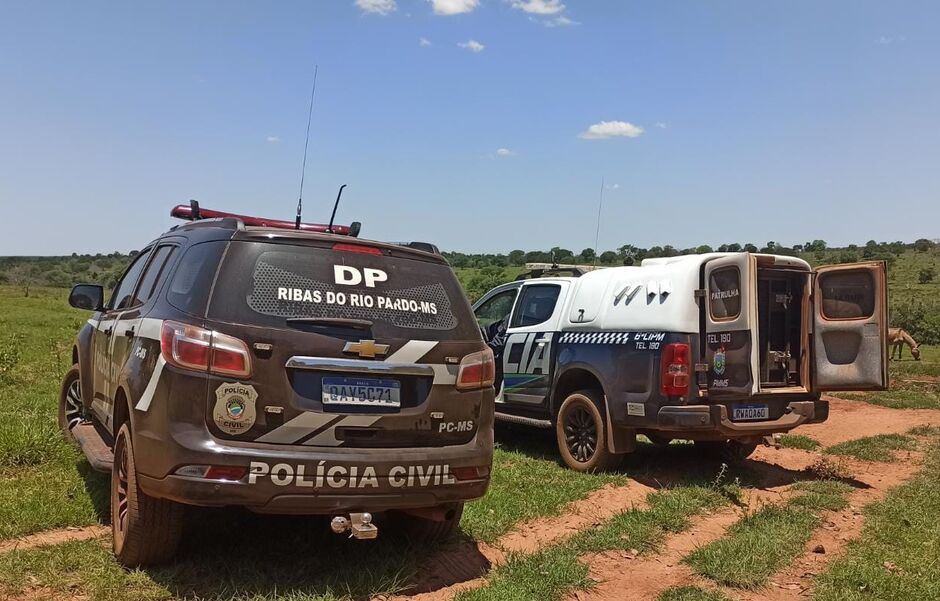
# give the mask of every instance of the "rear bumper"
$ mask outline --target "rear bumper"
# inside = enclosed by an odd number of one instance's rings
[[[695,433],[713,433],[727,438],[761,436],[790,431],[802,424],[823,422],[828,418],[829,408],[828,402],[821,400],[809,400],[789,402],[782,415],[776,419],[761,421],[735,422],[730,419],[726,405],[717,405],[665,406],[660,409],[657,416],[657,429],[670,432]]]
[[[187,427],[175,433],[171,440],[151,438],[144,433],[135,434],[135,453],[141,458],[138,477],[141,488],[149,495],[191,505],[208,506],[241,506],[256,512],[291,514],[325,514],[361,511],[378,512],[391,509],[416,509],[475,499],[483,496],[488,487],[493,448],[491,431],[480,431],[472,441],[464,445],[432,448],[360,449],[331,449],[263,444],[230,444],[214,438],[204,429]],[[179,473],[186,466],[215,466],[246,469],[248,473],[238,480],[213,480]],[[461,468],[481,468],[477,478],[462,479],[456,476],[466,476]]]

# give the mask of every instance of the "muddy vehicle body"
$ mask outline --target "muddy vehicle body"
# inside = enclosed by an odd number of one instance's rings
[[[576,470],[594,470],[609,467],[622,454],[633,450],[638,433],[661,445],[676,439],[694,440],[701,448],[729,459],[744,458],[767,437],[828,419],[828,405],[820,393],[838,390],[884,390],[888,383],[886,353],[887,300],[885,266],[881,261],[814,268],[795,257],[745,253],[714,253],[643,261],[642,265],[588,270],[574,266],[564,271],[547,265],[491,290],[473,306],[482,328],[491,333],[499,322],[507,328],[500,358],[504,382],[497,396],[496,419],[554,429],[563,461]]]
[[[100,286],[78,285],[70,296],[71,305],[94,311],[75,339],[72,369],[63,381],[59,415],[62,428],[79,442],[94,468],[112,473],[112,519],[116,555],[129,566],[169,560],[179,540],[182,506],[240,506],[259,513],[332,515],[333,530],[371,539],[378,533],[371,514],[381,512],[416,536],[437,537],[449,534],[459,521],[464,502],[482,496],[487,489],[493,449],[493,362],[454,274],[433,246],[421,243],[393,244],[361,240],[347,235],[246,224],[242,218],[199,220],[174,228],[145,247],[133,260],[106,303]]]

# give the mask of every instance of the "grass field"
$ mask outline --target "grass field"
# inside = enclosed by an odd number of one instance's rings
[[[499,546],[501,537],[524,521],[555,516],[604,485],[625,486],[639,482],[657,489],[644,503],[545,545],[533,554],[510,555],[507,562],[488,571],[486,585],[460,594],[460,600],[557,600],[593,587],[585,557],[616,550],[654,558],[674,535],[686,531],[696,520],[737,503],[748,490],[768,484],[794,486],[795,496],[785,503],[753,508],[727,534],[686,560],[706,578],[729,585],[751,587],[763,582],[800,552],[801,545],[819,524],[821,513],[841,507],[850,490],[824,473],[773,468],[754,462],[732,468],[697,457],[693,445],[673,445],[661,451],[645,443],[617,474],[581,475],[560,467],[551,438],[525,429],[497,430],[498,445],[489,495],[466,508],[459,538],[443,548],[473,548],[477,541]],[[324,519],[262,516],[235,510],[192,510],[187,517],[186,537],[177,562],[166,567],[127,571],[114,563],[108,537],[0,553],[0,598],[37,600],[71,598],[98,600],[265,600],[316,601],[367,599],[408,589],[442,549],[415,547],[391,535],[370,544],[329,535]],[[18,289],[0,288],[0,542],[32,533],[108,523],[107,477],[93,472],[79,452],[60,437],[55,424],[55,404],[60,378],[69,366],[71,339],[87,315],[67,307],[64,289],[34,289],[26,299]],[[934,451],[924,474],[891,497],[904,511],[883,504],[870,510],[871,527],[821,579],[820,599],[849,599],[861,586],[892,593],[870,598],[935,599],[936,577],[915,564],[919,554],[936,565],[937,488],[940,484],[940,455]],[[922,362],[902,361],[891,364],[893,391],[858,396],[868,402],[897,407],[937,407],[930,394],[931,378],[940,376],[940,348],[929,347]],[[860,439],[824,449],[803,434],[784,437],[783,445],[818,458],[834,453],[874,462],[896,462],[895,450],[919,447],[921,439],[940,435],[936,429],[922,428],[903,436]],[[721,591],[685,585],[663,591],[659,599],[670,601],[722,600]],[[907,395],[908,402],[892,404],[890,394]],[[886,556],[896,568],[887,569],[875,558]],[[927,395],[914,387],[927,383]]]

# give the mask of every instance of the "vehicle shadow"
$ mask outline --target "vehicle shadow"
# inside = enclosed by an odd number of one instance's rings
[[[97,518],[99,522],[105,525],[110,524],[110,479],[109,475],[94,470],[86,459],[83,457],[76,462],[76,469],[84,484],[85,489],[91,501]]]
[[[821,474],[810,466],[803,469],[791,469],[778,464],[753,458],[729,464],[703,453],[693,444],[674,444],[660,446],[645,442],[638,442],[636,450],[626,455],[616,471],[649,487],[659,489],[683,486],[704,486],[728,484],[735,482],[746,488],[769,489],[788,485],[807,480],[830,479],[839,480],[855,488],[869,488],[867,484],[851,477],[829,474]],[[522,453],[534,458],[552,461],[563,466],[555,442],[554,432],[499,422],[496,427],[496,441],[499,448]]]
[[[260,515],[237,509],[193,509],[188,513],[183,542],[173,565],[146,569],[149,576],[176,597],[216,601],[234,597],[289,598],[300,596],[348,597],[357,600],[403,591],[414,593],[437,589],[486,574],[490,566],[471,540],[461,536],[447,543],[431,546],[412,545],[376,516],[381,535],[374,541],[357,541],[330,532],[328,518]]]

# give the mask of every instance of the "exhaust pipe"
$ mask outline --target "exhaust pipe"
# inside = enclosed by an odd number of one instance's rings
[[[350,513],[348,518],[344,516],[337,516],[332,519],[330,525],[333,532],[337,534],[343,534],[349,531],[349,537],[361,540],[369,540],[377,538],[378,529],[372,522],[372,517],[371,513],[365,512],[360,513]]]

